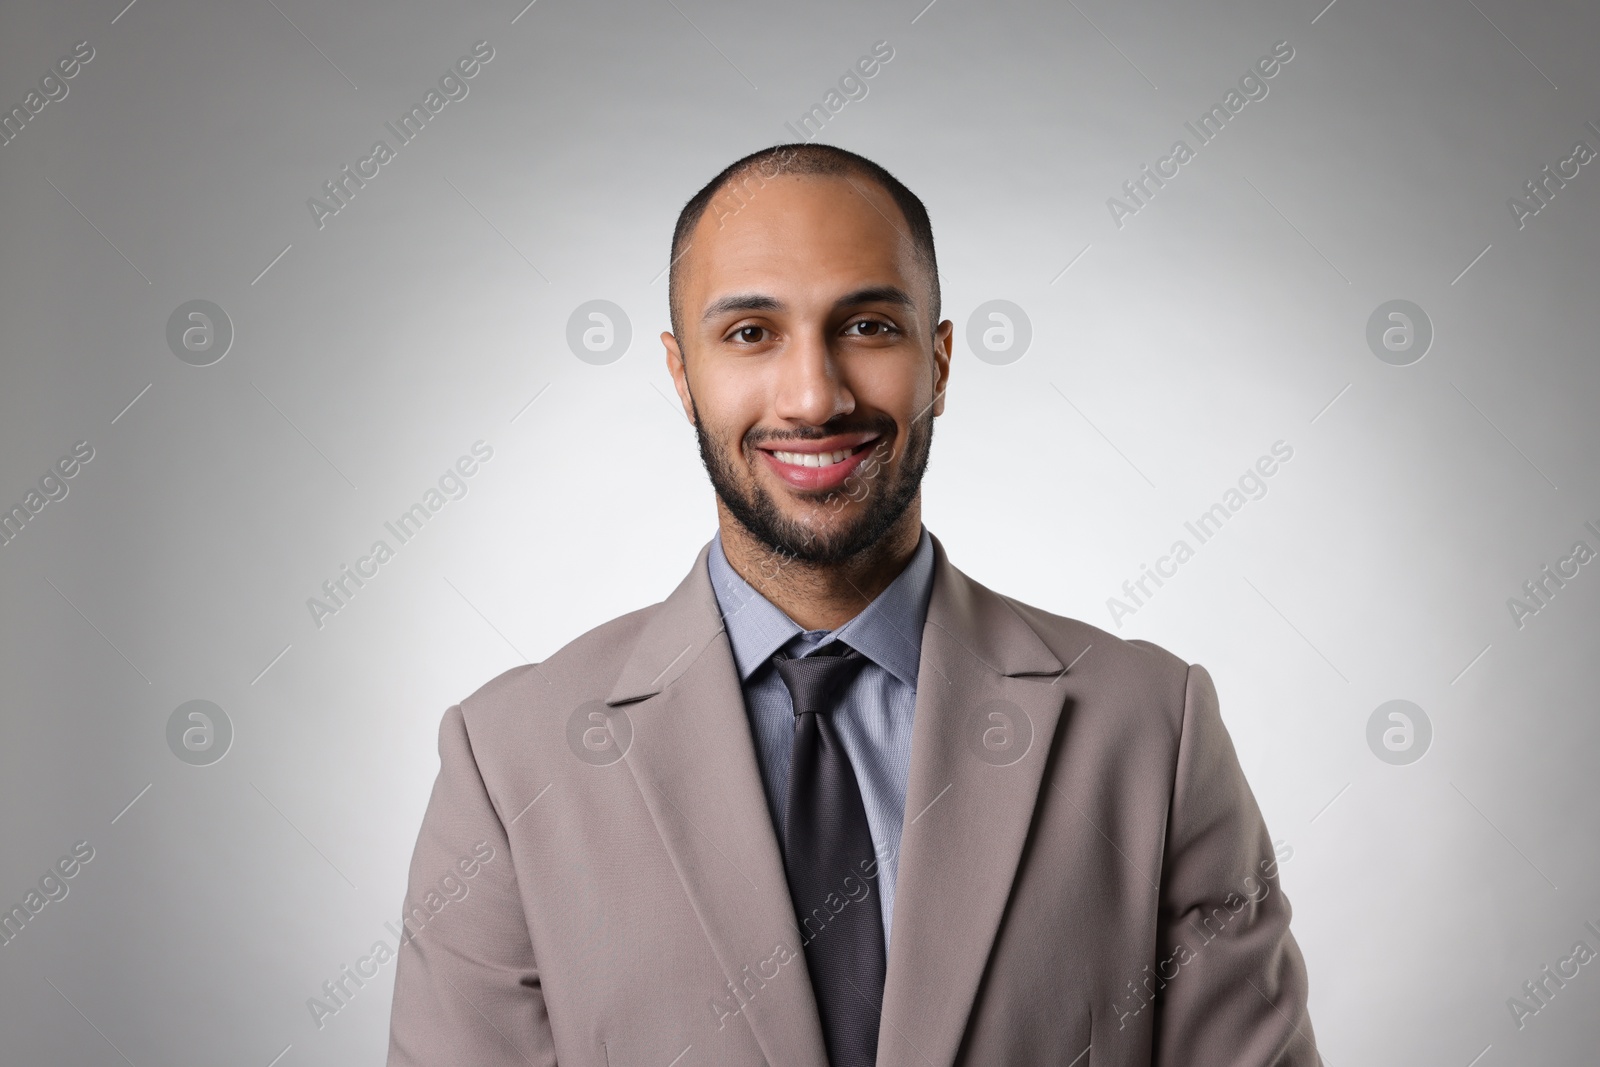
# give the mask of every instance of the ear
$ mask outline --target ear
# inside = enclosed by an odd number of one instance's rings
[[[667,369],[672,379],[685,415],[692,426],[695,422],[687,375],[685,358],[675,337],[668,331],[664,331],[659,335],[664,347]]]
[[[951,320],[945,319],[936,328],[933,348],[934,366],[934,398],[932,410],[935,416],[942,415],[945,404],[945,393],[947,388],[953,347],[954,326]]]

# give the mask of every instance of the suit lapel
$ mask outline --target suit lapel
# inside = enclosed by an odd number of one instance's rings
[[[722,969],[735,987],[704,991],[705,1023],[715,1022],[714,999],[746,1018],[769,1064],[826,1067],[825,1047],[776,838],[769,815],[737,673],[706,568],[707,545],[687,577],[649,619],[606,704],[624,708],[632,728],[632,739],[624,757]],[[765,979],[758,972],[763,964],[779,964],[777,978]],[[786,960],[771,960],[780,942],[794,956]]]
[[[997,595],[954,569],[935,537],[935,575],[921,651],[910,770],[877,1063],[910,1067],[951,1064],[955,1059],[1015,875],[1066,693],[1050,683],[1066,669],[1023,619]]]

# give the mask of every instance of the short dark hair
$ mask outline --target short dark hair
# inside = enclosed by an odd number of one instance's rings
[[[680,213],[673,233],[669,271],[669,308],[674,333],[682,344],[679,261],[686,249],[691,234],[712,202],[725,188],[738,184],[746,197],[753,195],[749,186],[753,179],[759,186],[781,175],[820,175],[863,178],[878,184],[894,201],[903,216],[916,258],[929,270],[931,291],[931,324],[940,321],[940,290],[933,235],[928,213],[921,200],[882,166],[854,152],[826,144],[788,143],[756,151],[730,164],[690,199]],[[741,207],[745,200],[735,193],[734,198]]]

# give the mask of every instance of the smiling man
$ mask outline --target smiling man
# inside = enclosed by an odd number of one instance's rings
[[[1316,1065],[1305,979],[1270,839],[1223,726],[1210,675],[1149,643],[1125,640],[990,591],[956,569],[921,520],[921,483],[952,365],[952,323],[942,319],[932,231],[922,202],[881,167],[853,153],[818,144],[777,146],[733,163],[685,205],[673,236],[666,360],[716,494],[719,530],[671,596],[583,635],[541,663],[506,671],[443,716],[439,772],[413,859],[391,1022],[390,1065],[948,1065]],[[431,886],[472,866],[471,895],[446,908]]]

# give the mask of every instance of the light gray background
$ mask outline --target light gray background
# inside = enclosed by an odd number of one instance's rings
[[[1600,1037],[1600,962],[1588,965],[1519,1031],[1506,1002],[1600,923],[1594,700],[1600,566],[1588,565],[1519,629],[1506,601],[1600,522],[1594,407],[1600,164],[1589,164],[1520,230],[1506,202],[1581,139],[1600,149],[1600,20],[1588,5],[1500,0],[1002,4],[962,1],[813,5],[660,2],[424,5],[96,0],[93,4],[6,3],[0,15],[0,107],[11,109],[81,39],[96,55],[0,154],[0,506],[11,507],[80,439],[95,456],[1,553],[0,907],[11,908],[77,840],[96,856],[0,953],[0,1059],[19,1064],[379,1063],[385,1047],[393,964],[319,1030],[305,1003],[397,920],[410,851],[435,770],[439,715],[492,676],[669,592],[714,529],[710,493],[661,360],[668,236],[680,204],[727,161],[775,141],[880,39],[895,55],[819,136],[877,158],[929,205],[959,348],[926,488],[926,518],[957,564],[993,588],[1166,648],[1213,671],[1245,770],[1281,846],[1321,1049],[1331,1064],[1574,1064]],[[495,55],[455,101],[319,231],[306,204],[481,39]],[[305,604],[481,438],[494,457],[336,616],[317,628]],[[1108,601],[1280,439],[1294,458],[1135,614],[1113,626]],[[1105,204],[1282,40],[1295,58],[1122,228]],[[193,298],[221,305],[237,334],[225,359],[195,368],[168,349],[167,317]],[[1392,298],[1423,307],[1436,335],[1420,363],[1392,367],[1367,347],[1367,317]],[[223,707],[236,733],[225,759],[196,768],[167,748],[168,716],[194,698]],[[1415,701],[1434,726],[1424,759],[1394,767],[1368,749],[1367,719],[1388,699]],[[595,298],[624,308],[634,340],[615,363],[591,366],[567,348],[568,315]],[[1005,366],[974,359],[964,340],[975,308],[1009,299],[1032,321],[1029,351]]]

